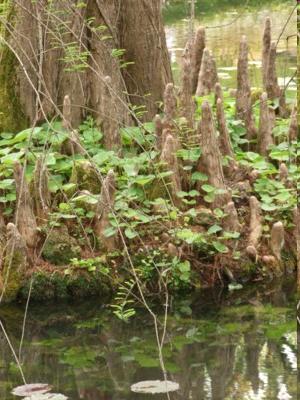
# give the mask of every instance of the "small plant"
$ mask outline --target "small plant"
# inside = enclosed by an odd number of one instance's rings
[[[97,258],[92,258],[80,260],[76,258],[71,259],[70,262],[70,266],[69,268],[65,270],[65,274],[69,275],[70,274],[76,270],[85,270],[89,272],[98,272],[106,276],[109,274],[109,268],[103,264],[103,259],[100,257],[95,257]]]
[[[133,307],[129,306],[135,302],[130,298],[134,287],[136,283],[133,279],[129,280],[124,282],[119,288],[117,294],[115,298],[116,304],[112,304],[111,307],[114,311],[113,312],[115,316],[124,322],[128,322],[130,318],[134,316],[137,313]]]

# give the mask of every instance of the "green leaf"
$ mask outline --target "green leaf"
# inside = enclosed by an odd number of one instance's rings
[[[205,184],[200,187],[206,192],[209,193],[214,193],[216,190],[216,188],[208,184]]]
[[[273,211],[277,209],[278,208],[277,206],[273,204],[263,203],[261,206],[262,210],[267,211]]]
[[[221,227],[218,225],[214,225],[210,227],[207,232],[209,235],[222,231],[222,227]]]
[[[212,243],[215,249],[220,253],[227,253],[229,250],[227,246],[226,246],[222,243],[217,241],[213,241],[213,243]]]
[[[194,172],[191,177],[191,180],[194,181],[206,181],[208,180],[208,176],[200,172]]]
[[[104,232],[104,236],[107,237],[111,237],[115,235],[117,231],[117,229],[111,226],[107,228],[106,228]]]
[[[138,237],[138,233],[135,231],[129,228],[126,228],[125,231],[125,235],[128,239],[132,239],[136,237],[137,235]]]

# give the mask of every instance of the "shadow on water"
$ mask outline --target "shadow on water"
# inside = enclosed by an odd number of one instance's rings
[[[225,292],[218,290],[200,291],[191,299],[173,299],[168,325],[168,334],[164,350],[165,362],[170,378],[180,384],[180,391],[170,395],[172,400],[201,399],[225,400],[262,399],[272,400],[296,399],[297,379],[295,307],[295,287],[291,282],[274,284],[266,288],[257,288],[253,286],[245,291]],[[61,304],[60,312],[57,305],[39,306],[32,304],[29,312],[22,358],[25,375],[28,381],[51,383],[56,391],[63,393],[73,400],[130,399],[130,400],[152,398],[156,400],[167,398],[162,396],[139,395],[130,393],[130,385],[142,380],[161,378],[152,322],[143,311],[127,325],[113,318],[109,311],[95,302],[72,304]],[[0,400],[11,400],[10,390],[21,383],[18,371],[4,339],[0,334]],[[21,334],[23,310],[13,306],[1,307],[0,314],[13,343],[17,347]]]

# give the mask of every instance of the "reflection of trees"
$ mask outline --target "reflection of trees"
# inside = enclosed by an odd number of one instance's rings
[[[245,350],[246,364],[246,372],[245,376],[247,380],[251,382],[253,391],[257,394],[260,384],[259,373],[260,369],[259,362],[260,355],[264,344],[264,338],[259,333],[260,325],[259,327],[259,322],[255,319],[247,331],[244,335]]]
[[[222,343],[222,340],[221,343],[208,350],[208,354],[207,367],[211,380],[212,400],[221,400],[225,399],[227,386],[230,379],[232,377],[235,359],[235,351],[236,345],[232,343]]]
[[[157,379],[162,377],[157,367],[140,367],[137,361],[131,361],[136,353],[155,358],[156,354],[153,330],[146,320],[135,319],[130,326],[105,316],[102,311],[95,307],[86,312],[86,308],[66,307],[63,312],[54,311],[30,313],[27,325],[23,353],[23,362],[25,374],[29,381],[41,381],[53,384],[56,391],[64,393],[74,400],[130,400],[141,399],[141,396],[130,394],[129,389],[131,384],[144,379]],[[281,386],[285,384],[290,395],[296,395],[296,376],[282,351],[282,341],[273,339],[265,340],[264,329],[267,319],[258,307],[257,311],[229,314],[214,320],[184,320],[170,318],[168,342],[166,346],[166,362],[180,370],[169,374],[171,379],[178,382],[181,388],[180,392],[171,395],[171,400],[241,400],[254,391],[261,391],[265,398],[276,398]],[[11,400],[10,390],[21,383],[18,371],[12,365],[12,356],[2,335],[0,335],[0,400]],[[0,314],[15,346],[20,338],[22,315],[12,308],[9,312]],[[270,294],[271,301],[281,307],[287,300],[283,295],[276,294],[275,289]],[[166,400],[162,395],[154,400]],[[260,372],[267,378],[262,379]],[[290,345],[291,351],[297,351]],[[135,336],[140,339],[132,340]]]

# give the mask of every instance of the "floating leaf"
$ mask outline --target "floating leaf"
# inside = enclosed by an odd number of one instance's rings
[[[179,384],[175,382],[165,380],[167,381],[153,380],[155,381],[143,381],[135,384],[131,386],[131,391],[137,393],[151,394],[166,393],[173,392],[179,390]]]
[[[24,400],[65,400],[69,399],[64,395],[55,393],[48,393],[44,394],[37,394],[24,398]]]
[[[28,384],[20,386],[17,387],[12,390],[12,394],[16,396],[20,396],[20,397],[36,395],[44,394],[50,391],[51,390],[51,386],[47,384],[39,383],[35,383],[37,384]]]

